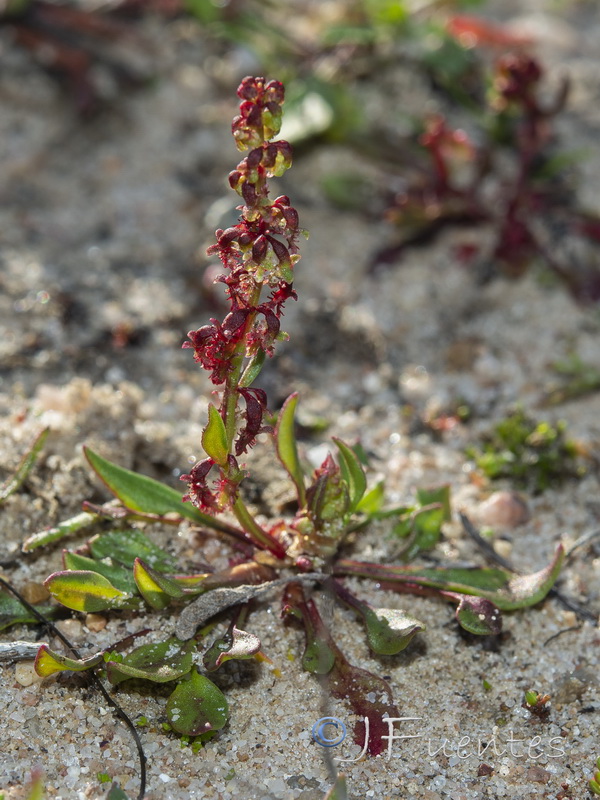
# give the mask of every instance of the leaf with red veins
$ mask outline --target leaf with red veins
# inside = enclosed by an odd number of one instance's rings
[[[368,751],[371,756],[379,755],[384,749],[386,740],[382,737],[388,735],[388,726],[385,717],[396,718],[400,716],[398,708],[394,703],[391,688],[385,680],[374,675],[366,670],[351,665],[337,646],[323,622],[314,601],[306,598],[301,585],[297,583],[289,583],[284,594],[284,614],[302,617],[307,638],[307,644],[312,643],[313,648],[325,653],[333,654],[333,665],[322,678],[328,687],[333,697],[346,701],[360,719],[354,726],[355,743],[362,745],[365,740],[365,728],[364,717],[368,718],[370,733]]]

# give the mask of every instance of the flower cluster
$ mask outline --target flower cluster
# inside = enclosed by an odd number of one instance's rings
[[[208,249],[208,255],[218,255],[225,270],[216,280],[225,284],[230,309],[223,320],[211,319],[209,324],[189,333],[183,347],[194,350],[194,358],[209,374],[214,385],[225,387],[219,412],[225,427],[228,456],[222,467],[216,493],[207,487],[206,479],[215,462],[211,457],[197,464],[188,475],[182,477],[189,485],[188,499],[200,508],[209,509],[223,508],[235,498],[238,484],[243,476],[235,459],[253,445],[257,434],[270,429],[263,425],[263,416],[266,410],[266,396],[263,390],[248,388],[258,374],[266,356],[272,356],[276,341],[287,338],[281,330],[281,320],[285,301],[297,297],[292,287],[294,266],[299,259],[297,241],[299,232],[298,215],[286,195],[270,201],[268,179],[281,176],[291,165],[291,146],[285,141],[271,141],[280,130],[284,89],[281,82],[249,77],[243,80],[238,90],[241,101],[240,112],[233,120],[232,131],[238,150],[249,152],[229,176],[229,184],[244,200],[238,225],[216,232],[216,243]],[[246,410],[240,414],[237,406],[241,399]],[[244,426],[237,433],[237,423],[241,418]],[[270,293],[261,298],[264,289]]]

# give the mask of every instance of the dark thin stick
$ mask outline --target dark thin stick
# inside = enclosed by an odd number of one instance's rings
[[[504,558],[497,553],[489,542],[484,539],[465,513],[459,511],[459,516],[462,524],[465,531],[474,542],[491,561],[513,573],[520,574],[520,571],[515,568],[510,561]],[[553,586],[549,591],[547,596],[556,598],[565,608],[574,612],[581,618],[590,621],[595,624],[597,623],[597,615],[582,606],[575,601],[565,595]]]
[[[562,635],[562,634],[573,631],[577,631],[581,629],[581,625],[576,625],[559,631],[548,638],[543,644],[544,647],[550,642]]]
[[[91,670],[88,674],[91,680],[110,706],[114,709],[117,715],[126,726],[134,739],[138,754],[140,766],[140,787],[137,800],[143,800],[146,790],[146,758],[139,735],[132,721],[125,711],[109,693],[95,671]],[[77,649],[57,627],[33,606],[13,587],[0,576],[0,584],[15,596],[23,606],[64,643],[77,659],[81,659],[81,655]]]

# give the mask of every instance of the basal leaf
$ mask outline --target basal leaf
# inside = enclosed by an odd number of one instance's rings
[[[0,632],[16,624],[39,624],[38,618],[34,615],[17,600],[16,597],[10,596],[4,592],[0,592]],[[60,610],[57,606],[43,604],[45,605],[34,605],[35,609],[45,617],[51,619],[55,617]]]
[[[252,657],[260,651],[261,642],[254,634],[238,629],[233,622],[227,632],[215,641],[203,655],[203,663],[206,671],[213,671],[217,669],[226,661],[233,659],[247,659]]]
[[[337,447],[340,453],[340,466],[343,478],[348,487],[349,495],[349,512],[353,512],[363,497],[366,490],[366,477],[362,466],[358,458],[352,449],[340,439],[333,437],[333,440]]]
[[[173,598],[181,598],[186,594],[181,587],[175,580],[162,575],[138,558],[134,561],[133,574],[135,582],[140,593],[146,602],[154,609],[161,610],[168,606]]]
[[[171,513],[175,513],[194,522],[214,527],[214,521],[212,517],[201,512],[189,503],[184,503],[179,492],[153,479],[123,468],[105,459],[93,451],[88,446],[84,450],[86,457],[92,468],[109,489],[123,504],[128,509],[154,515],[165,515]]]
[[[369,645],[374,652],[381,655],[394,655],[404,650],[410,643],[416,634],[425,630],[425,625],[418,620],[409,616],[403,610],[386,608],[368,609],[364,617],[366,626]]]
[[[52,543],[68,536],[92,525],[101,518],[98,514],[84,511],[67,520],[59,523],[55,526],[38,532],[27,538],[22,545],[23,552],[28,552],[39,547]]]
[[[195,641],[184,643],[173,637],[164,642],[154,644],[142,645],[134,650],[121,661],[108,661],[106,667],[108,680],[114,685],[131,678],[143,679],[158,683],[162,683],[178,679],[192,670]]]
[[[76,570],[78,571],[63,571],[55,573],[45,580],[44,584],[50,593],[63,605],[76,611],[95,612],[112,609],[132,608],[139,606],[139,599],[133,598],[130,594],[120,591],[106,578],[96,572]]]
[[[558,576],[564,559],[564,548],[559,544],[552,561],[548,566],[538,572],[528,575],[516,575],[505,570],[494,568],[429,568],[390,566],[358,562],[342,559],[334,565],[334,575],[353,574],[375,579],[401,591],[411,591],[411,586],[424,591],[429,587],[435,589],[485,597],[501,610],[513,610],[534,605],[542,600],[552,587]]]
[[[130,529],[128,530],[117,530],[96,536],[90,542],[91,551],[95,558],[99,559],[110,557],[113,562],[117,562],[129,568],[133,567],[136,558],[141,558],[154,569],[164,572],[172,572],[177,570],[177,561],[165,551],[153,543],[139,529]]]
[[[190,678],[181,682],[176,688],[167,701],[166,709],[167,717],[173,729],[180,733],[193,736],[202,734],[212,730],[219,730],[226,724],[228,717],[228,705],[225,697],[219,688],[206,677],[194,669],[191,673]]]
[[[103,662],[103,653],[98,653],[88,658],[80,659],[73,659],[54,652],[44,643],[40,647],[35,659],[34,668],[37,674],[41,677],[46,677],[61,671],[84,671],[92,668]]]
[[[454,598],[459,601],[456,611],[456,618],[462,628],[475,635],[498,635],[502,629],[502,618],[499,609],[487,598],[454,594]]]
[[[385,608],[374,608],[354,595],[339,581],[333,580],[328,583],[340,598],[356,611],[362,618],[366,626],[369,645],[374,652],[383,655],[394,655],[405,649],[417,633],[425,630],[425,625],[417,619],[411,617],[401,610]]]
[[[202,434],[202,446],[208,456],[214,460],[220,467],[227,467],[228,449],[227,435],[224,423],[220,413],[213,404],[209,404],[208,410],[209,412],[208,423]]]
[[[63,563],[66,570],[80,570],[97,572],[105,577],[119,590],[131,594],[135,594],[137,590],[131,571],[121,566],[107,563],[105,561],[92,559],[73,552],[63,551]]]
[[[279,413],[275,434],[276,450],[280,460],[295,485],[298,498],[298,503],[301,508],[306,505],[306,495],[304,479],[304,474],[299,461],[295,432],[294,417],[299,395],[294,393],[288,397]]]

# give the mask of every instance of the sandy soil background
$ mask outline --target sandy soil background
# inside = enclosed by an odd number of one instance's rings
[[[243,75],[262,71],[257,58],[244,47],[223,46],[187,20],[162,21],[150,18],[138,25],[145,46],[126,46],[156,78],[149,87],[121,94],[95,121],[82,123],[56,85],[0,27],[0,156],[3,178],[0,188],[0,477],[8,474],[41,427],[52,427],[43,455],[25,485],[0,511],[0,554],[4,576],[17,587],[40,582],[60,565],[60,547],[24,556],[19,549],[25,536],[78,512],[82,499],[108,499],[83,462],[84,442],[123,465],[179,486],[177,479],[197,457],[211,388],[180,345],[186,333],[220,310],[204,274],[214,229],[234,217],[235,200],[224,179],[239,159],[229,135],[236,86]],[[349,167],[380,171],[352,148],[323,142],[299,149],[293,168],[281,183],[311,234],[296,274],[299,301],[284,318],[291,339],[263,372],[272,407],[298,389],[305,421],[327,420],[327,434],[307,434],[302,445],[310,461],[321,463],[329,434],[360,442],[372,456],[371,481],[385,475],[390,504],[408,502],[414,487],[450,483],[455,507],[496,528],[498,550],[525,571],[546,565],[558,541],[568,546],[598,526],[599,393],[551,408],[540,407],[556,376],[551,364],[574,353],[600,370],[599,308],[579,308],[562,288],[540,280],[535,271],[516,283],[500,279],[481,288],[452,255],[465,233],[450,231],[377,277],[366,276],[368,259],[391,235],[382,219],[331,207],[317,178]],[[374,605],[404,608],[427,622],[428,631],[400,657],[373,658],[353,615],[340,607],[328,611],[336,639],[351,661],[387,678],[413,737],[394,743],[392,755],[344,765],[351,798],[414,800],[532,798],[583,800],[598,755],[598,627],[550,599],[532,610],[507,614],[501,642],[461,637],[450,608],[425,598],[401,597],[354,578],[347,584]],[[252,614],[252,627],[281,676],[265,665],[228,664],[215,679],[227,690],[232,718],[220,735],[196,755],[162,730],[164,699],[160,692],[117,692],[129,715],[149,719],[141,732],[149,763],[148,800],[189,798],[317,800],[332,783],[322,750],[311,739],[311,725],[327,712],[352,723],[347,707],[331,700],[302,668],[300,631],[281,626],[277,596]],[[24,798],[32,766],[42,765],[48,798],[101,798],[106,792],[96,775],[107,772],[134,797],[138,786],[136,754],[127,732],[94,692],[73,676],[33,683],[27,665],[2,664],[0,668],[0,787],[7,799]],[[535,37],[552,86],[567,72],[573,84],[568,108],[557,123],[565,149],[586,151],[577,189],[582,205],[600,214],[597,188],[600,177],[600,74],[597,62],[600,20],[595,2],[491,3],[488,12]],[[463,451],[517,402],[540,417],[567,420],[569,432],[588,451],[587,474],[537,496],[524,494],[530,519],[518,527],[501,527],[481,507],[494,488],[477,476]],[[395,66],[355,87],[367,113],[393,119],[444,105],[417,76]],[[83,617],[63,622],[70,637],[90,653],[145,627],[153,630],[141,643],[172,633],[176,618],[167,614],[110,618],[101,632],[89,632]],[[599,544],[593,541],[574,552],[560,579],[561,590],[596,614],[600,605]],[[248,487],[261,512],[276,509],[288,496],[271,454],[256,455]],[[177,535],[155,525],[147,534],[184,560],[223,564],[222,547],[184,530]],[[393,560],[397,546],[381,522],[356,540],[352,553],[365,560]],[[453,519],[434,558],[482,564],[482,559]],[[439,435],[410,421],[456,407],[458,400],[471,407],[471,421]],[[552,696],[550,717],[538,723],[520,705],[530,687]],[[0,634],[1,641],[36,638],[36,628],[17,627]],[[477,756],[477,745],[496,737],[499,752]],[[467,236],[484,243],[490,233],[483,227]],[[509,737],[523,743],[510,752]],[[583,257],[599,261],[592,248]]]

